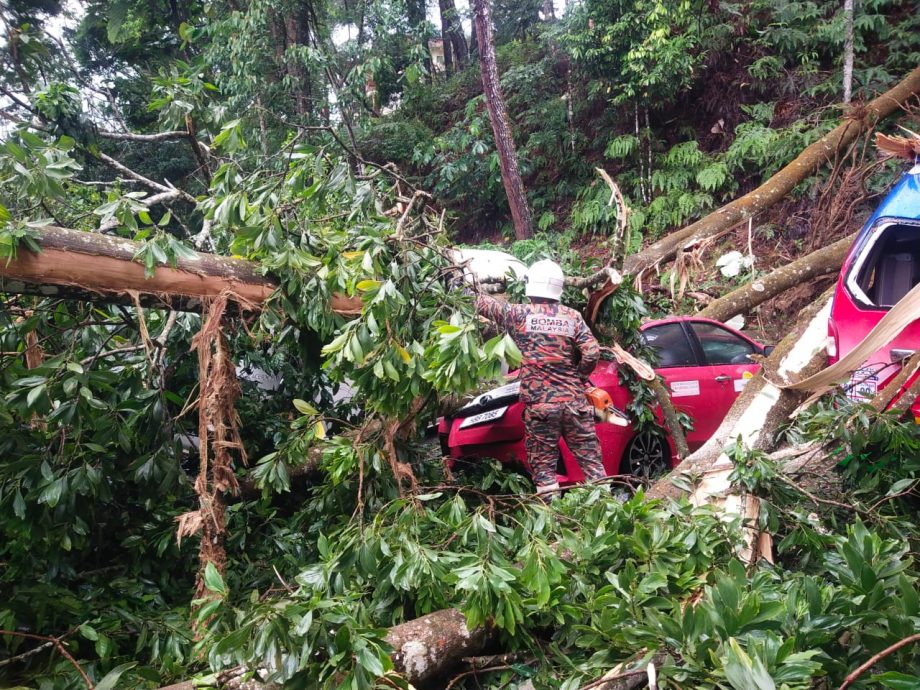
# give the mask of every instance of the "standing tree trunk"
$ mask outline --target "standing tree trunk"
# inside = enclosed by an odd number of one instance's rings
[[[508,199],[514,226],[516,239],[526,239],[532,236],[532,218],[517,160],[515,147],[508,117],[500,87],[491,21],[491,11],[489,0],[473,0],[475,29],[478,36],[480,55],[480,66],[484,92],[492,126],[500,164],[502,180]]]
[[[555,20],[554,0],[543,0],[542,12],[544,21],[549,22]]]
[[[854,0],[844,0],[845,36],[843,63],[843,99],[844,103],[850,103],[852,95],[852,86],[854,55]]]
[[[475,21],[473,21],[471,25],[471,34],[469,48],[469,57],[470,61],[477,59],[479,54],[479,43],[477,30]]]
[[[302,117],[307,116],[311,110],[312,91],[311,86],[311,78],[301,58],[288,55],[286,56],[288,73],[294,85],[293,93],[296,112]],[[307,12],[301,7],[285,16],[285,28],[288,46],[308,46],[310,41],[310,29]]]
[[[426,18],[426,0],[407,0],[406,5],[407,18],[412,29],[418,29],[424,22]]]
[[[456,8],[454,0],[439,0],[439,7],[442,29],[442,38],[445,62],[445,71],[450,74],[465,67],[469,61],[469,50],[459,17]]]

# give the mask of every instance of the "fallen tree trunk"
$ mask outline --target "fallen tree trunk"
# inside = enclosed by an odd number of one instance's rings
[[[21,248],[17,257],[8,263],[0,262],[0,292],[132,304],[131,292],[138,293],[142,305],[167,307],[184,311],[200,311],[202,303],[229,291],[241,310],[258,310],[278,286],[272,279],[262,274],[259,266],[250,261],[196,252],[194,258],[177,258],[175,267],[157,265],[151,277],[145,276],[145,267],[134,258],[142,247],[141,243],[107,235],[48,226],[35,229],[42,252],[36,253]],[[342,315],[360,314],[361,298],[334,294],[331,309]]]
[[[672,477],[685,474],[705,477],[698,493],[699,498],[727,493],[729,487],[725,480],[733,465],[724,449],[740,438],[746,448],[771,451],[775,441],[775,432],[805,397],[805,393],[788,389],[783,389],[771,382],[802,378],[823,366],[826,356],[824,352],[827,319],[830,307],[829,291],[802,313],[795,327],[777,346],[773,353],[764,360],[761,372],[749,381],[715,433],[706,443],[653,485],[647,494],[651,497],[677,497],[683,491],[670,481]]]
[[[697,316],[726,321],[736,315],[745,313],[753,308],[795,286],[817,277],[838,272],[856,235],[854,234],[800,258],[791,263],[777,268],[768,274],[715,300],[698,312]]]
[[[396,670],[412,683],[423,683],[443,675],[453,668],[463,657],[475,655],[482,651],[490,638],[490,630],[484,627],[471,630],[467,627],[464,615],[458,609],[444,609],[390,628],[385,640],[394,650],[392,656]]]
[[[912,96],[920,91],[920,66],[911,72],[893,88],[866,104],[859,112],[859,118],[849,117],[817,141],[808,146],[791,162],[756,189],[733,201],[683,229],[669,234],[638,253],[627,258],[624,267],[625,272],[634,275],[671,259],[681,250],[698,241],[719,235],[783,199],[798,184],[811,175],[838,152],[880,121],[898,110]]]
[[[390,628],[385,639],[394,650],[392,656],[395,672],[412,684],[423,684],[446,674],[465,657],[481,653],[491,636],[488,628],[467,629],[464,615],[458,610],[452,608],[440,610]],[[214,679],[217,687],[223,690],[280,690],[280,684],[266,683],[250,677],[250,672],[245,668],[239,667],[219,673]],[[194,681],[186,681],[161,688],[159,690],[193,690],[197,687]]]

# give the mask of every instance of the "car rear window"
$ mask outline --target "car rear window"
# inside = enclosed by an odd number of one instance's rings
[[[696,361],[690,343],[680,324],[675,323],[651,327],[642,331],[642,339],[657,355],[656,367],[667,368],[665,367],[696,366]]]
[[[920,225],[903,222],[889,222],[881,222],[872,232],[849,272],[845,285],[851,296],[866,307],[888,308],[895,304],[920,281]]]

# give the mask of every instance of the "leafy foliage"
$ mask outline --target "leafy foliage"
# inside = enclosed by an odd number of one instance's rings
[[[451,287],[447,237],[424,200],[397,226],[415,186],[428,190],[461,241],[496,236],[507,225],[506,205],[475,64],[445,80],[427,62],[431,28],[401,3],[174,3],[92,0],[63,51],[41,23],[54,2],[15,2],[0,79],[14,96],[0,154],[0,261],[34,250],[42,223],[119,233],[143,242],[135,259],[148,271],[190,256],[190,242],[208,238],[217,252],[256,260],[280,285],[258,320],[235,319],[225,331],[245,388],[237,408],[252,466],[234,468],[254,489],[228,505],[227,569],[208,563],[201,574],[208,598],[191,603],[196,540],[175,541],[175,518],[195,507],[197,367],[188,350],[201,318],[157,309],[4,296],[0,317],[0,593],[0,630],[60,636],[98,688],[148,688],[244,663],[299,687],[399,685],[385,641],[386,627],[444,607],[459,607],[471,625],[494,624],[500,642],[524,660],[475,680],[492,689],[531,678],[538,686],[574,689],[624,662],[662,651],[660,687],[803,688],[841,682],[849,670],[915,629],[918,621],[915,508],[917,427],[840,404],[820,408],[789,432],[794,440],[820,439],[838,453],[857,515],[815,510],[767,458],[737,451],[735,485],[765,497],[764,523],[779,536],[781,563],[745,570],[737,560],[736,528],[710,509],[647,501],[641,493],[621,504],[598,489],[573,490],[550,508],[529,499],[529,481],[489,462],[454,480],[419,431],[437,415],[437,400],[493,381],[517,353],[507,337],[483,342],[469,300]],[[776,169],[833,122],[840,46],[840,3],[791,0],[748,4],[589,0],[555,23],[539,22],[538,3],[495,2],[501,77],[540,234],[508,249],[526,263],[550,255],[582,275],[595,267],[580,252],[583,234],[600,244],[616,220],[592,167],[610,168],[634,208],[632,246],[692,220]],[[865,97],[917,63],[917,16],[907,2],[870,0],[857,13],[857,93]],[[4,682],[49,690],[82,687],[74,666],[49,649],[27,656],[33,642],[3,634]],[[625,286],[604,306],[605,335],[647,357],[637,332],[647,307]],[[737,56],[738,73],[727,80],[724,132],[712,133],[711,109],[687,107],[721,71],[718,54]],[[867,682],[901,688],[911,683],[918,652],[907,648],[881,662]],[[639,425],[656,423],[649,394],[624,372]],[[145,179],[180,188],[195,198],[158,206]],[[176,129],[168,142],[107,137],[123,121],[147,134]],[[328,309],[334,293],[360,300],[360,315],[347,320]],[[410,466],[420,488],[408,496],[391,470],[396,462]],[[307,459],[327,480],[305,487],[295,474]],[[579,306],[585,296],[570,289],[565,300]],[[121,160],[142,179],[106,161]]]

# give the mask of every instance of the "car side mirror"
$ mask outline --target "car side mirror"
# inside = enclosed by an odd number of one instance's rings
[[[763,355],[765,356],[769,356],[775,349],[775,345],[766,345],[763,349]]]

